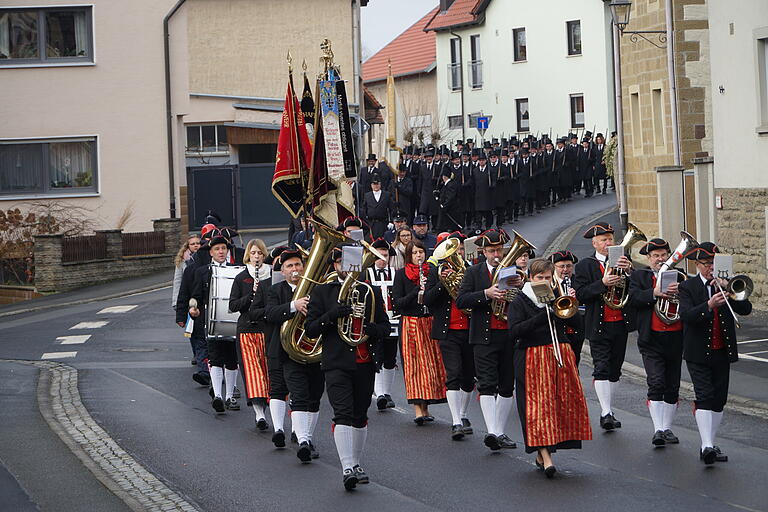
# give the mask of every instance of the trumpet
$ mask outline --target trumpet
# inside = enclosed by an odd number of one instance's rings
[[[607,307],[617,310],[623,309],[626,305],[629,299],[628,273],[624,269],[617,267],[611,267],[606,264],[604,275],[617,275],[622,278],[619,283],[610,287],[602,296],[604,302]],[[627,233],[619,246],[623,247],[625,254],[628,255],[633,245],[640,241],[646,241],[647,239],[644,233],[632,223],[627,223]]]
[[[559,298],[551,283],[544,281],[531,283],[531,288],[539,303],[544,304],[552,343],[554,356],[558,367],[562,368],[564,364],[560,343],[557,333],[557,326],[553,317],[564,319],[570,318],[576,314],[578,310],[578,302],[573,297],[560,295]]]

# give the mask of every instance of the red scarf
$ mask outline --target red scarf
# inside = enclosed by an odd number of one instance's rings
[[[420,266],[416,264],[410,263],[405,264],[405,273],[407,278],[412,282],[418,286],[420,282],[420,274],[422,271],[425,275],[428,270],[428,264],[424,263]]]

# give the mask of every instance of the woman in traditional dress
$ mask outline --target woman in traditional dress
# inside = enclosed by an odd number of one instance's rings
[[[515,344],[514,361],[518,409],[527,453],[537,452],[536,466],[544,471],[547,478],[551,478],[557,473],[551,455],[558,449],[580,449],[582,440],[591,440],[592,436],[587,407],[576,366],[575,357],[565,332],[566,325],[578,328],[578,318],[574,316],[566,320],[559,319],[550,311],[549,317],[553,319],[556,335],[561,340],[562,368],[557,364],[546,308],[551,306],[539,302],[533,291],[532,284],[543,282],[551,285],[554,266],[549,260],[535,259],[529,265],[530,279],[509,306],[508,315],[510,338]]]
[[[395,311],[401,315],[400,333],[401,339],[401,351],[407,400],[414,406],[415,414],[414,422],[420,426],[427,422],[435,421],[427,409],[430,404],[446,402],[445,371],[438,342],[431,338],[431,329],[432,317],[423,302],[424,288],[428,271],[424,246],[419,240],[413,240],[405,248],[405,267],[396,272],[392,292]]]

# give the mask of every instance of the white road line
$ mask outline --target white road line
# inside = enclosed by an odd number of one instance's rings
[[[768,350],[762,350],[764,351],[760,351],[750,352],[746,353],[746,355],[752,355],[759,354],[768,353]]]
[[[73,358],[78,354],[75,350],[71,352],[55,352],[43,353],[41,357],[42,360],[54,359]]]
[[[81,322],[74,326],[69,328],[70,330],[81,329],[93,329],[100,328],[108,324],[110,321],[95,321],[91,322]]]
[[[739,357],[744,359],[751,360],[768,363],[768,358],[767,358],[752,356],[748,354],[739,354]]]
[[[120,306],[114,306],[105,308],[97,312],[97,314],[103,314],[116,313],[116,314],[129,312],[139,306],[136,305],[122,305]]]
[[[764,342],[768,341],[768,338],[764,339],[748,340],[746,340],[737,342],[737,344],[744,344],[755,343]]]
[[[63,345],[78,344],[82,344],[86,342],[92,335],[73,335],[71,336],[65,336],[57,337],[56,341]]]

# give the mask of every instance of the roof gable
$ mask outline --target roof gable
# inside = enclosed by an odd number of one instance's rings
[[[447,10],[439,12],[433,18],[425,27],[424,31],[438,31],[484,23],[485,11],[491,0],[455,0]]]

